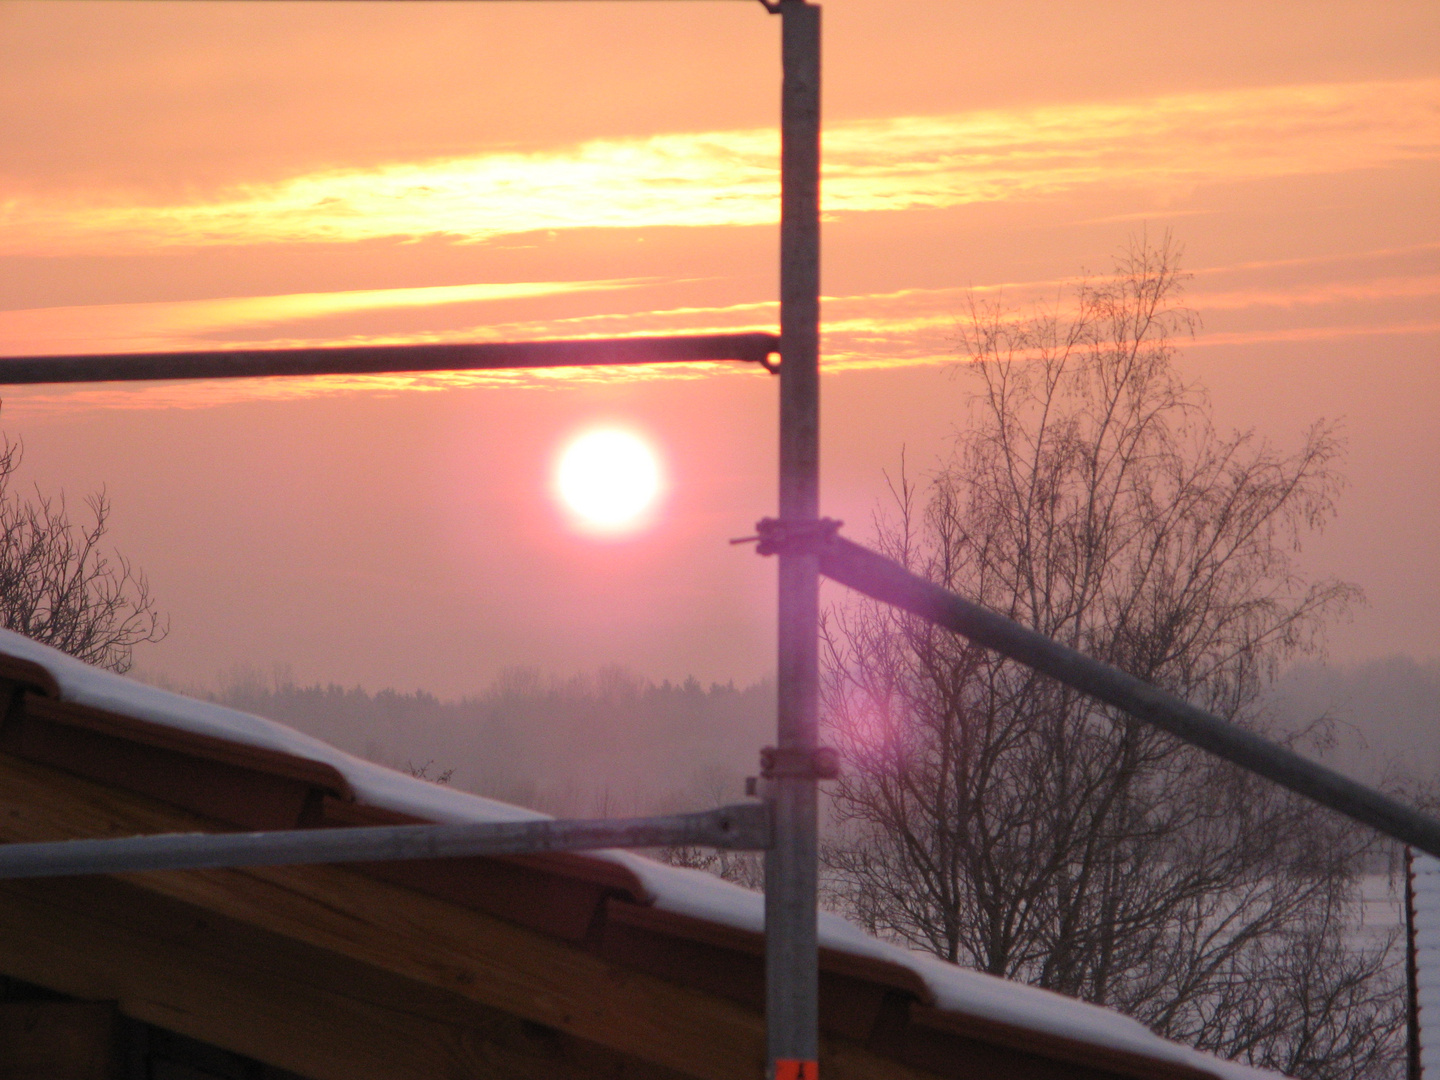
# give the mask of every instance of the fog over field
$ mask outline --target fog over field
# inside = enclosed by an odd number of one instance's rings
[[[454,787],[559,814],[616,815],[708,805],[740,798],[744,777],[756,771],[758,749],[774,740],[774,685],[769,679],[748,685],[654,682],[621,667],[562,678],[531,668],[510,668],[480,693],[448,701],[426,691],[369,690],[332,684],[298,685],[286,670],[236,669],[220,677],[213,687],[173,687],[285,723],[377,763],[447,779]],[[1440,660],[1395,655],[1362,663],[1331,665],[1307,663],[1292,667],[1276,683],[1269,707],[1282,730],[1299,732],[1319,721],[1328,738],[1323,760],[1359,779],[1428,794],[1440,792]]]
[[[252,668],[239,668],[220,677],[217,688],[169,687],[282,722],[374,762],[452,784],[457,788],[562,815],[612,816],[706,806],[742,798],[744,776],[756,773],[759,747],[774,741],[774,683],[766,679],[750,685],[653,682],[617,666],[560,679],[531,668],[510,668],[478,694],[445,701],[424,690],[375,692],[332,684],[297,685],[285,668],[267,674]]]
[[[1432,793],[1440,789],[1440,659],[1418,660],[1406,655],[1393,655],[1361,663],[1328,666],[1318,663],[1295,665],[1275,684],[1273,701],[1278,718],[1290,729],[1324,717],[1330,721],[1334,744],[1324,756],[1332,765],[1366,782],[1415,786]]]

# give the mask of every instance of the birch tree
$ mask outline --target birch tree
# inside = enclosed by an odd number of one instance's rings
[[[1395,1065],[1402,1016],[1392,948],[1385,942],[1358,945],[1352,932],[1360,861],[1375,841],[1349,825],[1050,680],[897,610],[860,599],[830,610],[825,621],[824,719],[847,764],[834,792],[835,837],[825,854],[836,902],[873,931],[955,962],[1117,1008],[1175,1040],[1299,1077],[1380,1077]],[[1108,277],[1079,285],[1071,311],[1015,312],[974,302],[963,332],[963,377],[973,384],[969,413],[948,460],[922,482],[899,476],[892,509],[877,517],[877,545],[912,570],[1050,636],[1236,722],[1268,731],[1262,691],[1283,663],[1318,648],[1325,624],[1359,596],[1349,583],[1308,579],[1295,560],[1302,541],[1335,513],[1342,445],[1334,426],[1316,423],[1293,453],[1282,453],[1252,432],[1220,433],[1203,392],[1178,373],[1173,339],[1192,331],[1176,247],[1134,242]],[[1323,729],[1268,733],[1313,749]]]

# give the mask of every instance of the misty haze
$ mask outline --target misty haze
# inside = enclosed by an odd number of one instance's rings
[[[712,805],[740,797],[744,778],[757,772],[759,748],[774,741],[774,683],[769,679],[747,685],[656,682],[620,667],[563,677],[534,668],[511,668],[478,693],[449,699],[428,692],[298,683],[284,666],[267,672],[255,667],[234,668],[210,685],[180,685],[162,677],[147,676],[155,684],[277,720],[374,762],[434,778],[450,771],[449,783],[459,788],[559,815],[611,816]],[[1356,779],[1433,795],[1440,793],[1440,661],[1394,655],[1354,664],[1300,663],[1285,671],[1271,689],[1269,709],[1283,731],[1315,733],[1305,744],[1314,755]]]

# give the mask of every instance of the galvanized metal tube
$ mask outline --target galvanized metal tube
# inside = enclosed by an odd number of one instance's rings
[[[781,347],[775,334],[745,333],[540,341],[437,344],[47,356],[0,358],[0,385],[394,373],[426,371],[537,368],[736,360],[762,364]]]
[[[781,519],[797,523],[816,519],[818,512],[819,374],[820,9],[801,0],[784,0],[778,5],[783,24],[780,414],[779,506]],[[804,1076],[814,1071],[818,1053],[817,859],[817,786],[814,776],[777,775],[770,784],[776,841],[766,857],[766,1002],[769,1069],[771,1077]],[[813,553],[781,553],[778,570],[778,748],[814,756],[818,730],[818,565]]]
[[[560,820],[507,823],[380,826],[232,834],[177,834],[0,845],[0,879],[9,879],[181,869],[331,863],[353,863],[595,849],[691,845],[746,850],[764,850],[770,840],[769,811],[761,804],[739,804],[699,813],[612,820]]]
[[[920,577],[878,554],[837,536],[819,547],[821,573],[872,598],[889,603],[962,635],[1162,729],[1188,743],[1235,764],[1378,831],[1440,858],[1440,822],[1364,785],[1309,760],[1261,736],[1215,716],[1145,682],[1061,644]]]

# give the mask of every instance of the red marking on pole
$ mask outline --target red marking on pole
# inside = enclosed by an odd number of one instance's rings
[[[775,1063],[774,1080],[819,1080],[818,1062],[789,1059],[778,1059]]]

